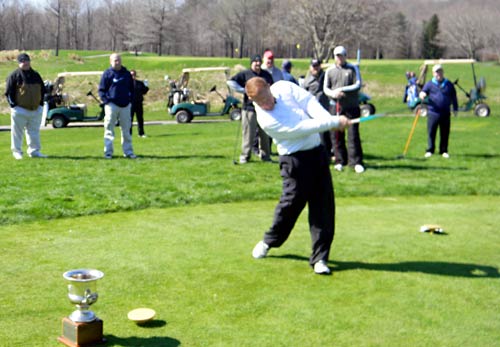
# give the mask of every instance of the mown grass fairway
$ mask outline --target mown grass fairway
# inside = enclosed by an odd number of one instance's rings
[[[360,125],[367,169],[361,176],[348,169],[341,173],[333,171],[337,203],[336,235],[330,259],[333,276],[315,276],[308,265],[310,242],[305,211],[288,241],[280,249],[272,249],[268,258],[254,261],[250,251],[268,227],[281,189],[278,165],[253,161],[246,165],[232,165],[238,123],[197,119],[191,124],[146,125],[147,139],[133,138],[137,160],[122,159],[119,140],[115,140],[115,159],[103,160],[102,127],[75,127],[41,132],[43,150],[50,158],[14,160],[10,152],[10,132],[0,131],[0,311],[0,347],[58,346],[57,338],[61,333],[61,319],[75,310],[69,302],[62,272],[77,268],[97,268],[106,274],[97,284],[100,299],[91,308],[103,320],[108,346],[186,347],[211,346],[295,346],[436,346],[497,347],[500,340],[500,251],[499,216],[500,122],[496,105],[490,118],[482,119],[464,113],[452,120],[449,160],[437,156],[424,160],[426,119],[420,119],[407,157],[399,160],[413,120],[409,112],[379,119]],[[155,321],[143,327],[126,320],[128,311],[138,307],[151,307],[158,313]],[[439,223],[445,230],[444,236],[419,232],[420,225]],[[401,107],[399,94],[381,105]]]

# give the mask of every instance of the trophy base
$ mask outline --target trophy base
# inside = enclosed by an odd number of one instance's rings
[[[62,319],[62,336],[58,337],[58,341],[70,347],[88,347],[100,344],[107,342],[103,337],[103,321],[98,318],[96,318],[93,322],[87,323],[74,322],[67,317]]]

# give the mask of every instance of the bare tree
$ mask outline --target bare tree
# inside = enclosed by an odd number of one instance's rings
[[[55,50],[55,56],[59,56],[60,40],[61,36],[62,6],[62,0],[48,0],[46,10],[52,15],[56,18],[56,32],[55,37],[56,35]]]
[[[319,0],[315,1],[301,0],[291,0],[291,14],[297,30],[302,30],[312,43],[313,55],[317,58],[327,60],[331,55],[331,51],[334,46],[346,43],[353,39],[356,31],[355,27],[362,19],[362,9],[358,0],[352,0],[348,2],[340,0]]]

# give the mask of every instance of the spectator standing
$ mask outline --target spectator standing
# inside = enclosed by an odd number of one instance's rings
[[[325,73],[321,66],[322,62],[318,59],[312,59],[310,64],[309,71],[303,82],[303,88],[313,94],[319,102],[325,109],[325,110],[329,110],[329,99],[326,95],[323,90],[324,80]],[[328,130],[320,134],[322,142],[330,156],[332,156],[332,151],[331,132]]]
[[[324,88],[325,94],[331,98],[333,104],[330,108],[330,113],[336,114],[337,110],[348,118],[353,119],[360,117],[359,96],[358,94],[361,87],[361,76],[358,67],[347,62],[347,50],[342,46],[338,46],[334,49],[335,65],[327,69],[325,73]],[[332,140],[332,144],[334,148],[335,160],[335,164],[334,168],[338,171],[342,171],[344,166],[348,164],[354,167],[356,173],[360,173],[364,172],[363,155],[359,129],[359,123],[352,125],[348,130],[348,148],[346,148],[344,131],[335,131]]]
[[[264,52],[263,56],[263,60],[262,69],[265,70],[270,73],[273,79],[273,83],[284,79],[284,77],[282,71],[274,65],[274,55],[272,51],[268,49]]]
[[[252,256],[257,259],[266,257],[270,248],[280,247],[288,238],[299,216],[306,204],[308,205],[309,225],[312,243],[312,252],[309,262],[316,274],[329,274],[330,270],[327,263],[334,236],[335,206],[333,186],[329,166],[329,157],[321,143],[319,133],[332,128],[342,129],[351,124],[345,116],[333,117],[320,105],[314,96],[298,86],[288,81],[279,81],[271,86],[262,78],[253,78],[247,82],[246,90],[248,95],[254,102],[258,121],[264,131],[275,140],[279,155],[280,170],[283,181],[281,198],[275,209],[272,226],[264,235],[263,240],[258,242],[252,252]]]
[[[138,136],[144,138],[146,137],[144,130],[144,122],[143,113],[144,115],[143,106],[144,96],[149,90],[147,85],[147,81],[142,81],[137,79],[137,72],[134,70],[130,70],[131,75],[134,83],[134,96],[131,109],[131,122],[130,135],[132,133],[134,114],[136,114],[137,118]]]
[[[110,57],[110,67],[103,72],[99,86],[99,95],[104,105],[105,114],[104,123],[104,157],[107,159],[112,159],[114,149],[113,144],[115,137],[115,133],[114,128],[117,121],[119,121],[121,129],[121,142],[124,157],[131,159],[137,158],[133,151],[131,131],[131,104],[133,99],[134,85],[132,77],[130,73],[122,63],[121,56],[114,52]]]
[[[251,57],[250,62],[251,64],[250,68],[240,72],[233,76],[227,83],[230,88],[237,92],[244,94],[242,117],[242,149],[239,161],[240,164],[245,164],[250,160],[251,156],[253,141],[258,127],[254,105],[245,92],[245,86],[248,80],[254,77],[261,77],[271,85],[273,81],[271,74],[261,68],[262,60],[261,56],[256,54]],[[270,150],[270,142],[269,138],[265,132],[261,131],[259,132],[260,144],[260,156],[262,161],[271,161]]]
[[[292,62],[288,60],[284,60],[282,63],[282,71],[283,79],[289,81],[298,85],[298,81],[295,78],[291,73],[292,67],[293,67]]]
[[[455,116],[458,110],[458,105],[455,87],[449,80],[444,77],[444,70],[440,64],[433,65],[433,76],[432,80],[427,82],[422,89],[419,96],[423,101],[428,95],[428,117],[427,121],[428,139],[428,143],[425,158],[431,157],[435,151],[435,141],[438,127],[440,131],[440,140],[439,153],[445,158],[449,158],[448,147],[451,121],[450,112],[450,106],[452,106]]]
[[[22,147],[24,132],[26,133],[27,154],[33,158],[46,158],[47,156],[41,153],[40,129],[42,117],[43,103],[43,99],[45,92],[44,82],[38,72],[32,69],[30,56],[26,53],[22,53],[17,56],[18,69],[14,70],[7,78],[5,95],[11,109],[11,149],[13,157],[17,160],[23,159]]]

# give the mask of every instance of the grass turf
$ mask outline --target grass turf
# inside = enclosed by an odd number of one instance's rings
[[[500,262],[497,206],[500,201],[498,197],[458,197],[386,198],[338,198],[337,233],[330,262],[334,270],[334,276],[315,276],[308,266],[309,243],[306,214],[302,215],[288,242],[281,249],[272,249],[267,259],[253,260],[250,254],[252,248],[270,222],[274,201],[206,205],[194,209],[187,207],[126,212],[7,226],[2,228],[2,257],[5,261],[0,278],[3,285],[0,338],[8,346],[53,346],[61,328],[60,319],[72,311],[61,274],[68,269],[85,267],[98,268],[106,274],[98,283],[99,301],[91,307],[104,322],[105,334],[111,346],[302,346],[310,345],[361,346],[495,346],[500,337],[498,314],[500,279],[497,266]],[[156,320],[142,328],[126,319],[128,311],[141,305],[157,310]],[[422,223],[439,222],[445,229],[446,235],[434,235],[417,232]]]

